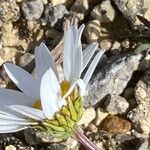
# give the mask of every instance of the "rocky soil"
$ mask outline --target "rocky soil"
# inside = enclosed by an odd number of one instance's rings
[[[150,0],[0,0],[0,87],[16,89],[15,85],[9,79],[4,70],[3,65],[4,62],[12,62],[22,67],[28,71],[34,73],[34,50],[35,46],[40,44],[40,42],[44,42],[52,52],[54,56],[61,74],[62,69],[60,65],[62,61],[62,42],[63,36],[68,24],[73,16],[77,18],[75,20],[80,25],[84,22],[85,28],[82,39],[83,44],[83,48],[94,41],[97,41],[99,45],[98,51],[102,48],[106,48],[107,52],[98,66],[90,82],[84,103],[85,109],[83,117],[79,123],[86,135],[102,149],[107,150],[150,150],[150,61]],[[0,134],[0,149],[13,150],[76,150],[85,149],[74,139],[70,138],[66,141],[59,143],[52,143],[51,139],[49,136],[35,130],[27,129],[27,130],[12,134]]]

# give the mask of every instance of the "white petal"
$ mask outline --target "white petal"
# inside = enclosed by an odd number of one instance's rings
[[[20,125],[36,125],[39,123],[31,121],[30,121],[26,119],[18,118],[17,116],[10,114],[0,111],[0,125],[11,125],[9,124],[13,125],[11,124]]]
[[[77,44],[80,45],[81,43],[81,36],[85,27],[85,25],[83,24],[79,27],[78,36],[78,40],[77,38],[78,42]]]
[[[83,50],[79,47],[75,47],[77,48],[73,50],[75,51],[71,52],[73,53],[73,61],[72,59],[73,63],[72,74],[70,77],[70,80],[69,81],[71,82],[75,80],[76,79],[80,78],[83,66],[82,51]]]
[[[97,54],[94,59],[91,63],[83,79],[86,86],[87,86],[88,83],[97,65],[100,59],[106,50],[105,49],[101,49]]]
[[[39,78],[41,78],[44,73],[50,68],[52,68],[58,78],[58,73],[56,69],[54,60],[50,52],[47,47],[44,43],[41,43],[40,45],[35,48],[35,57],[36,69],[38,73]]]
[[[85,25],[84,24],[80,26],[78,32],[78,34],[76,38],[76,42],[73,49],[72,50],[73,55],[72,64],[73,62],[72,71],[72,76],[70,78],[70,82],[74,81],[74,80],[79,78],[81,74],[83,66],[83,59],[82,54],[83,56],[82,52],[81,37],[82,33],[84,29]]]
[[[25,116],[18,113],[12,110],[8,109],[9,108],[5,106],[7,105],[3,105],[3,107],[6,109],[3,111],[0,110],[0,118],[3,119],[8,118],[8,119],[12,118],[10,119],[14,118],[14,120],[21,120],[26,119],[26,117]],[[16,119],[16,118],[17,118],[18,119]]]
[[[11,125],[7,126],[3,125],[5,126],[0,126],[0,133],[11,133],[20,131],[25,129],[29,127],[25,126],[19,125]]]
[[[50,68],[43,76],[42,78],[40,92],[41,96],[41,100],[42,108],[46,117],[49,119],[53,118],[54,113],[60,110],[60,108],[63,104],[63,102],[61,98],[60,87],[58,80],[54,73],[52,69]],[[62,103],[61,105],[59,104]]]
[[[15,121],[26,121],[26,119],[23,119],[11,114],[5,113],[6,112],[2,113],[0,111],[0,119],[8,120]]]
[[[63,97],[64,100],[69,94],[70,96],[70,94],[74,89],[77,85],[78,86],[80,91],[80,96],[84,96],[85,90],[85,85],[82,79],[79,79],[74,82],[72,84],[67,92]]]
[[[4,107],[4,105],[10,106],[11,105],[17,105],[15,104],[23,105],[32,106],[35,100],[35,99],[32,98],[28,96],[21,92],[9,89],[2,89],[1,87],[0,92],[0,109],[1,111],[5,111],[7,110],[8,112],[7,108]]]
[[[38,125],[38,123],[36,122],[26,121],[28,120],[22,121],[17,121],[13,120],[1,119],[0,117],[0,126],[2,126],[7,125],[5,126],[12,125]]]
[[[84,25],[83,25],[78,29],[77,30],[77,26],[74,26],[70,27],[65,36],[64,41],[64,52],[63,63],[65,78],[66,80],[71,82],[72,81],[75,79],[79,78],[81,74],[83,62],[82,56],[82,52],[81,37],[84,27]]]
[[[91,44],[83,51],[83,66],[82,71],[85,69],[90,60],[98,46],[99,45],[95,42]]]
[[[14,105],[7,107],[14,111],[16,111],[16,112],[26,116],[26,117],[41,121],[41,120],[46,119],[43,113],[43,111],[30,107],[21,105]]]
[[[71,26],[66,33],[64,37],[64,45],[63,50],[64,48],[63,61],[63,66],[65,78],[68,81],[70,81],[70,78],[72,74],[73,64],[73,50],[76,42],[77,44],[77,41],[76,41],[78,34],[78,30],[76,26]]]
[[[40,81],[39,80],[33,79],[33,77],[28,72],[17,66],[13,64],[9,63],[5,63],[4,66],[5,69],[7,73],[10,78],[16,85],[19,89],[29,96],[36,99],[39,99],[40,95],[39,97],[39,93]]]

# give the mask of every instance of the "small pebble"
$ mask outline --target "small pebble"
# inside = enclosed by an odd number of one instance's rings
[[[17,150],[15,146],[11,145],[10,145],[6,147],[5,146],[5,150]]]
[[[112,5],[110,0],[103,0],[105,1],[101,1],[103,2],[95,6],[93,10],[91,12],[91,16],[93,19],[97,19],[98,20],[102,23],[108,23],[113,21],[115,17],[115,10]]]
[[[118,95],[111,95],[111,96],[107,98],[105,102],[106,110],[107,110],[109,114],[115,115],[118,114],[122,114],[126,113],[127,109],[129,108],[129,104],[126,100],[126,99]]]
[[[22,9],[25,16],[27,20],[35,20],[40,18],[43,12],[44,8],[44,6],[42,0],[34,0],[30,1],[24,2],[22,4]]]
[[[95,41],[98,41],[100,37],[101,30],[100,29],[100,24],[99,20],[91,20],[93,21],[89,21],[86,25],[84,32],[84,34],[86,38],[87,42],[91,43]]]
[[[114,134],[125,133],[131,130],[131,123],[128,121],[119,117],[111,115],[110,115],[106,117],[103,121],[101,125],[102,125],[102,129],[106,131],[111,134]]]
[[[101,48],[110,49],[112,45],[112,42],[106,39],[105,40],[101,40],[100,43],[99,43]]]

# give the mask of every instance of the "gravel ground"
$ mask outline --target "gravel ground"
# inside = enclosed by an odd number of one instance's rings
[[[79,123],[87,136],[101,148],[105,150],[149,150],[150,136],[150,84],[150,0],[62,0],[1,0],[0,3],[0,88],[6,88],[17,89],[7,76],[2,63],[9,62],[15,63],[34,75],[34,48],[42,42],[44,42],[53,54],[60,74],[62,74],[62,69],[60,64],[62,63],[62,39],[67,26],[72,18],[80,25],[85,24],[82,40],[84,49],[89,44],[95,41],[99,44],[98,51],[102,48],[106,48],[107,52],[98,66],[88,86],[88,91],[84,103],[85,109],[84,114]],[[35,130],[27,129],[27,130],[11,134],[0,134],[0,149],[13,150],[76,150],[85,149],[75,139],[70,138],[66,141],[59,143],[53,143],[49,136]]]

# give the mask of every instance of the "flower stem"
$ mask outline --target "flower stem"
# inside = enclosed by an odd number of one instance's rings
[[[84,135],[82,130],[78,127],[77,126],[75,133],[76,139],[82,144],[89,150],[102,150],[99,148],[92,142]]]

